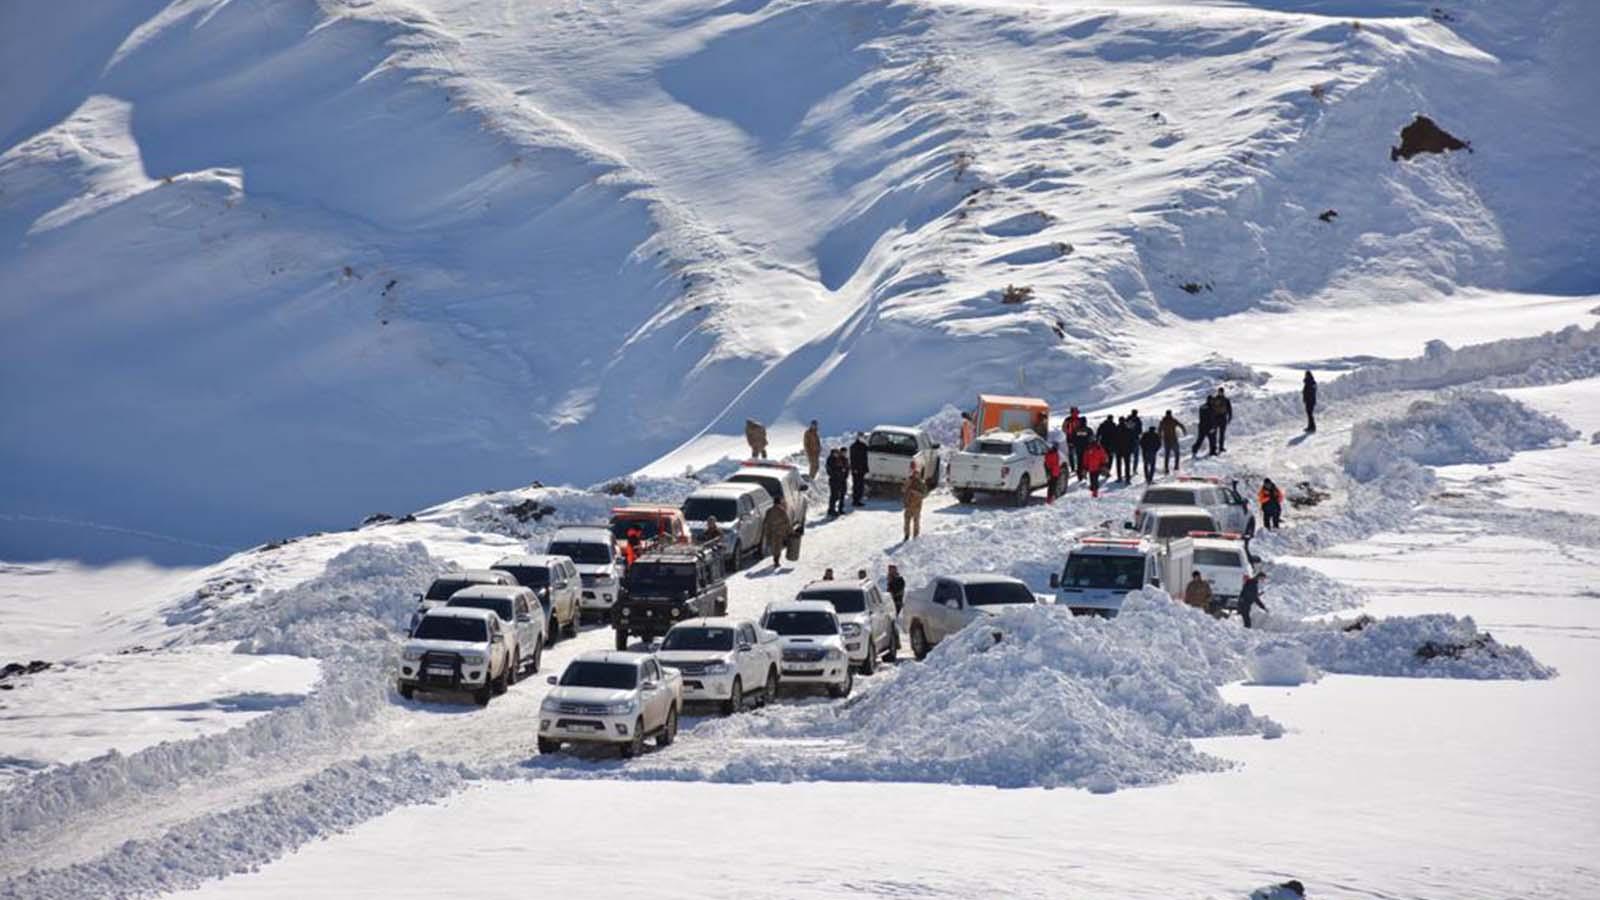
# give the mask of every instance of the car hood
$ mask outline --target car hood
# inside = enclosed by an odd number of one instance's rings
[[[673,650],[671,651],[657,651],[655,655],[662,664],[679,663],[698,663],[731,662],[731,652],[719,653],[712,651]]]
[[[839,614],[837,616],[841,624],[852,623],[860,625],[864,627],[869,623],[870,617],[866,612],[861,613]]]
[[[780,635],[778,639],[780,647],[785,648],[795,647],[812,648],[818,647],[823,648],[844,649],[842,638],[837,635],[809,636],[784,636]]]
[[[569,686],[556,686],[549,691],[547,697],[562,702],[589,704],[602,704],[622,702],[636,698],[636,692],[632,690],[608,688]]]
[[[614,574],[616,567],[612,564],[575,564],[576,569],[580,575],[589,575]]]
[[[423,652],[436,651],[457,653],[464,652],[475,652],[484,653],[488,651],[490,645],[486,642],[474,642],[413,639],[404,644],[406,649]]]

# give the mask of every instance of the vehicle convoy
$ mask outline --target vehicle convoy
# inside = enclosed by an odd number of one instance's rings
[[[493,694],[504,693],[510,683],[512,661],[506,636],[496,613],[484,609],[441,607],[424,614],[413,635],[402,647],[397,686],[402,698],[411,699],[416,690],[470,693],[479,706],[487,706]]]
[[[1190,535],[1193,546],[1193,566],[1211,586],[1213,607],[1231,608],[1237,599],[1246,579],[1254,573],[1254,565],[1242,535],[1234,533],[1195,532]],[[1179,591],[1180,585],[1168,585],[1175,592]]]
[[[518,584],[532,590],[537,597],[546,618],[546,645],[555,645],[563,635],[576,636],[579,627],[581,612],[581,581],[575,564],[565,556],[541,555],[518,555],[504,557],[496,562],[491,568],[509,573]]]
[[[512,662],[507,681],[514,683],[524,670],[536,673],[540,667],[543,649],[547,641],[546,619],[532,590],[526,587],[493,585],[467,588],[454,594],[447,603],[447,608],[471,608],[491,611],[499,618],[501,629],[506,635]]]
[[[637,532],[639,546],[646,548],[667,544],[690,543],[692,539],[681,511],[673,506],[638,504],[614,508],[611,512],[609,526],[618,555],[624,555],[630,532]]]
[[[937,486],[940,476],[939,445],[930,438],[926,431],[920,428],[880,425],[872,430],[867,437],[868,459],[867,484],[869,488],[900,488],[909,474],[914,463],[930,489]]]
[[[613,619],[616,647],[619,651],[627,648],[631,639],[653,640],[663,636],[679,621],[727,615],[727,592],[721,554],[716,548],[690,544],[666,546],[645,552],[629,568],[625,583],[625,597],[619,604]]]
[[[1018,433],[1029,431],[1042,438],[1047,437],[1049,432],[1049,404],[1041,398],[991,394],[980,394],[974,420],[977,433],[981,434],[996,430]]]
[[[683,503],[682,512],[695,542],[704,542],[707,521],[714,517],[722,533],[718,545],[724,554],[725,566],[728,571],[735,571],[747,561],[759,558],[762,554],[762,524],[767,511],[773,504],[771,497],[760,484],[724,482],[698,489],[689,495]]]
[[[873,674],[880,657],[891,662],[897,660],[900,642],[893,603],[883,597],[876,583],[870,580],[854,581],[820,581],[809,584],[798,593],[797,600],[816,600],[826,602],[832,607],[840,622],[841,632],[850,661],[864,674]]]
[[[1091,536],[1079,539],[1069,552],[1062,572],[1050,575],[1050,585],[1055,591],[1055,604],[1068,607],[1074,614],[1113,617],[1120,611],[1129,592],[1141,590],[1146,587],[1163,587],[1171,594],[1181,595],[1193,569],[1194,551],[1192,540],[1186,537],[1163,541],[1132,537]]]
[[[785,463],[762,460],[751,460],[742,464],[739,470],[726,480],[732,483],[757,484],[764,488],[775,503],[782,498],[795,535],[803,535],[808,511],[807,484],[800,475],[797,467]]]
[[[1199,507],[1211,514],[1219,530],[1248,536],[1254,533],[1256,522],[1247,501],[1234,486],[1224,485],[1220,479],[1183,476],[1174,480],[1148,486],[1144,490],[1134,510],[1133,522],[1139,527],[1145,509],[1158,506],[1183,507]]]
[[[770,702],[776,694],[780,680],[781,650],[777,635],[749,621],[729,618],[699,618],[681,622],[670,628],[655,656],[663,667],[678,671],[683,680],[683,698],[685,702],[717,702],[725,715],[742,711],[752,698],[762,704]]]
[[[653,655],[642,653],[595,651],[580,655],[567,666],[561,676],[546,679],[554,686],[540,704],[537,750],[542,754],[558,753],[563,742],[615,745],[625,759],[641,754],[645,739],[654,736],[658,747],[667,747],[675,739],[683,701],[683,680],[676,670],[664,669]]]
[[[516,585],[515,579],[508,573],[491,569],[469,569],[464,571],[449,573],[435,578],[426,591],[418,596],[419,605],[412,615],[407,633],[414,631],[424,612],[444,605],[455,592],[476,585]]]
[[[995,430],[982,434],[950,459],[950,486],[961,503],[971,503],[977,494],[998,494],[1010,498],[1014,505],[1024,506],[1033,491],[1047,486],[1048,478],[1044,458],[1048,448],[1043,438],[1027,430],[1018,433]]]
[[[573,563],[580,577],[580,614],[592,618],[603,618],[609,616],[620,595],[625,565],[622,557],[617,551],[609,529],[603,526],[571,526],[560,528],[552,537],[546,548],[547,555],[568,557]]]
[[[850,662],[838,616],[828,602],[813,600],[797,600],[773,603],[766,608],[761,621],[762,627],[777,633],[781,652],[780,680],[783,686],[822,686],[835,698],[848,696],[853,688],[854,669]]]
[[[908,593],[901,616],[908,633],[913,654],[917,660],[924,659],[934,646],[974,621],[997,613],[1010,606],[1037,604],[1040,600],[1025,583],[1015,578],[993,574],[958,574],[936,578],[922,589]]]
[[[1160,541],[1183,537],[1194,531],[1214,532],[1220,530],[1214,517],[1203,508],[1191,506],[1147,506],[1142,511],[1137,523],[1125,523],[1125,527],[1129,527],[1145,538]]]

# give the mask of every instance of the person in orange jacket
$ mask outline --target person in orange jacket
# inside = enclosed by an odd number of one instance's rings
[[[1064,438],[1068,443],[1070,452],[1072,436],[1077,430],[1078,426],[1085,421],[1078,408],[1074,405],[1062,422],[1062,433]],[[1077,463],[1076,454],[1069,452],[1064,455],[1064,461],[1069,471],[1075,474]]]
[[[1083,464],[1089,475],[1091,495],[1097,498],[1100,478],[1110,470],[1110,454],[1097,438],[1091,441],[1084,454]]]
[[[1047,502],[1054,502],[1060,492],[1062,481],[1062,456],[1058,444],[1052,442],[1044,456],[1043,460],[1048,479],[1047,488]]]
[[[1262,514],[1263,526],[1269,530],[1275,530],[1281,527],[1281,515],[1284,498],[1283,492],[1269,477],[1263,483],[1258,493],[1258,501]]]

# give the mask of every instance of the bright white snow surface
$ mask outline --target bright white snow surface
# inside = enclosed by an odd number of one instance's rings
[[[1600,127],[1593,114],[1600,16],[1588,0],[1266,0],[1185,4],[670,0],[645,4],[464,0],[104,0],[92,6],[16,0],[0,15],[0,405],[8,411],[0,455],[0,552],[10,559],[135,557],[198,563],[273,537],[345,526],[376,510],[400,513],[493,484],[589,480],[635,469],[704,434],[728,441],[748,415],[779,424],[823,417],[837,433],[893,418],[915,421],[981,390],[1023,383],[1061,403],[1121,400],[1201,377],[1206,360],[1270,341],[1276,366],[1393,350],[1318,344],[1319,321],[1457,293],[1492,306],[1503,293],[1596,294]],[[1399,130],[1421,111],[1471,143],[1474,152],[1391,161]],[[1248,316],[1314,310],[1264,335]],[[1000,304],[1007,284],[1033,288],[1029,303]]]

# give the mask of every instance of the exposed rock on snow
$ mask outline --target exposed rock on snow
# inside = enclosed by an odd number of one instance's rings
[[[1470,142],[1464,142],[1440,128],[1435,122],[1426,116],[1418,115],[1415,120],[1401,130],[1399,146],[1391,148],[1391,160],[1408,160],[1420,153],[1440,153],[1464,149],[1471,153]]]

